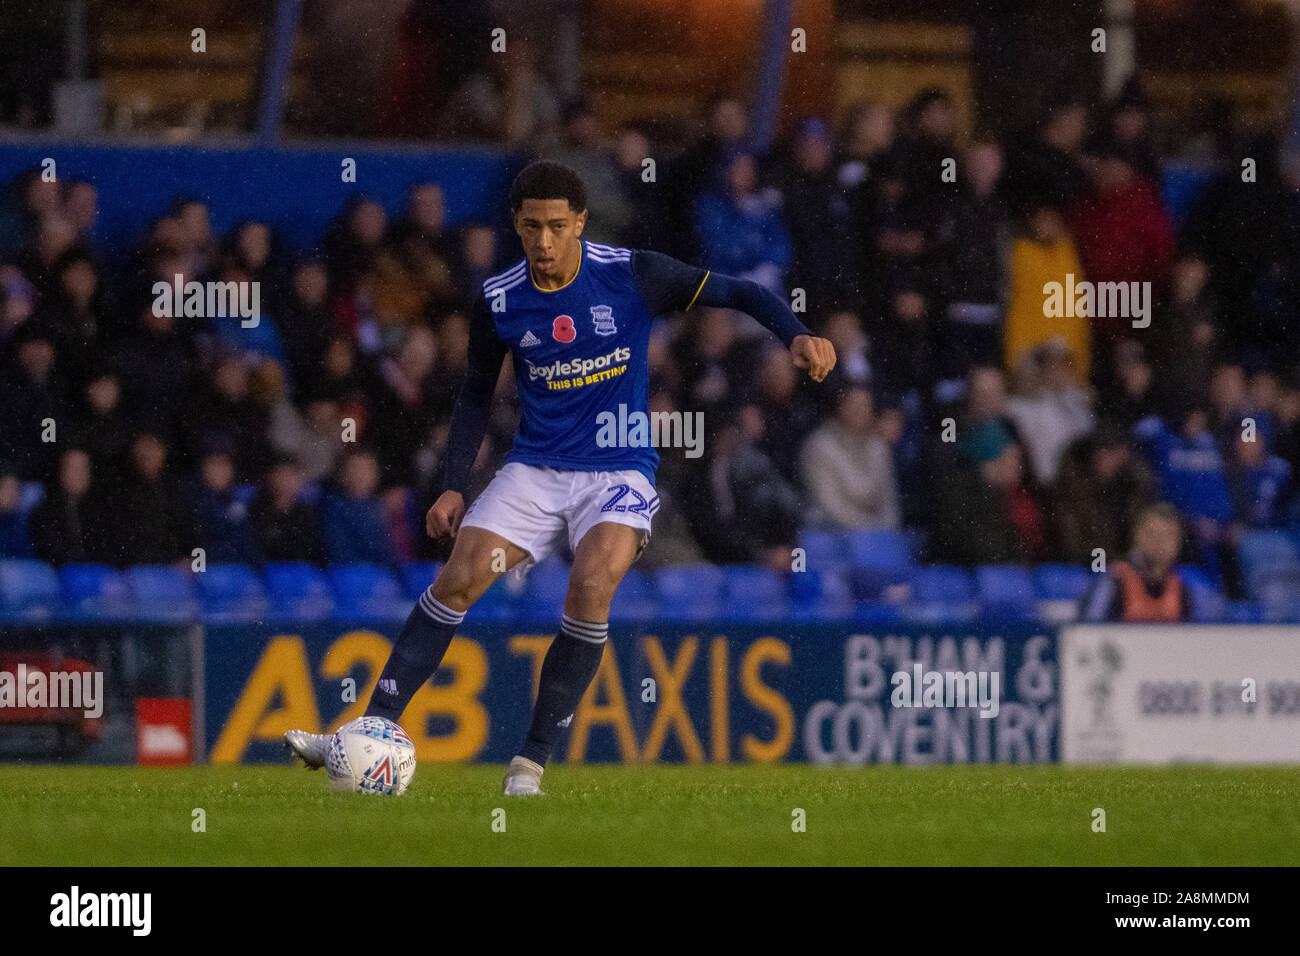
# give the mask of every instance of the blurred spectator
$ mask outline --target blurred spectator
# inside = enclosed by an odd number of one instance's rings
[[[917,195],[933,194],[949,190],[941,176],[943,161],[956,158],[957,150],[954,144],[955,118],[951,96],[942,89],[930,87],[917,94],[902,111],[901,133],[897,147],[899,162],[908,177],[908,190]]]
[[[0,458],[11,462],[23,480],[44,480],[49,477],[59,424],[68,422],[67,409],[55,376],[54,334],[30,320],[20,327],[11,338],[12,353],[0,366],[0,395],[4,396],[5,413],[0,418]]]
[[[930,555],[934,560],[968,566],[983,564],[1025,563],[1047,557],[1047,527],[1040,505],[1025,483],[1022,450],[1002,423],[989,418],[969,432],[961,444],[961,453],[955,467],[935,477],[934,523],[931,528]]]
[[[325,549],[319,521],[313,509],[301,499],[305,484],[302,470],[291,456],[280,455],[274,461],[259,492],[250,507],[248,522],[259,558],[266,563],[287,562],[322,563],[325,559]]]
[[[1179,426],[1173,430],[1160,418],[1146,418],[1135,426],[1135,434],[1143,451],[1159,477],[1161,495],[1189,520],[1193,539],[1200,558],[1216,577],[1220,574],[1233,513],[1232,500],[1218,443],[1209,429],[1209,417],[1205,409],[1190,406],[1182,409],[1175,420]]]
[[[1286,461],[1271,453],[1265,435],[1256,432],[1248,441],[1239,433],[1230,444],[1230,453],[1227,464],[1227,478],[1232,499],[1234,525],[1240,528],[1264,529],[1279,526],[1284,518],[1283,507],[1290,493],[1291,467]]]
[[[849,388],[842,393],[833,419],[812,433],[803,446],[802,455],[804,484],[814,511],[814,521],[821,520],[840,528],[897,530],[900,526],[900,511],[892,457],[889,447],[876,434],[871,393],[864,388]]]
[[[711,100],[706,108],[705,133],[671,163],[666,177],[667,193],[664,198],[666,208],[658,213],[661,229],[650,232],[648,245],[665,253],[692,261],[703,253],[695,240],[695,208],[697,200],[705,191],[714,187],[727,157],[735,155],[743,148],[748,129],[748,116],[743,105],[736,98],[724,96]]]
[[[241,359],[232,355],[218,356],[211,372],[200,381],[186,407],[181,426],[184,445],[181,450],[186,464],[197,464],[202,448],[214,442],[231,449],[240,479],[251,480],[264,471],[269,454],[266,432],[269,422],[267,411],[251,394],[251,370]]]
[[[94,375],[85,387],[85,411],[76,421],[79,443],[90,454],[95,471],[101,476],[110,474],[122,465],[132,436],[129,422],[121,409],[121,386],[119,377],[106,365],[98,374]]]
[[[1070,226],[1084,274],[1093,282],[1148,283],[1152,295],[1164,285],[1174,251],[1174,230],[1169,216],[1163,207],[1156,183],[1139,175],[1122,152],[1111,149],[1096,161],[1093,190],[1079,199],[1070,211]],[[1129,315],[1095,315],[1091,322],[1093,337],[1105,342],[1112,342],[1132,332],[1132,320],[1137,315],[1130,302]]]
[[[1083,149],[1088,131],[1089,116],[1086,104],[1071,91],[1053,97],[1036,128],[1018,137],[1009,148],[1006,176],[1004,185],[1013,216],[1026,216],[1043,207],[1058,209],[1067,208],[1087,191],[1088,183]]]
[[[103,494],[94,494],[92,484],[92,459],[88,452],[79,448],[68,448],[60,455],[57,480],[48,487],[44,500],[33,510],[30,519],[30,528],[37,558],[52,564],[85,563],[107,560],[105,534],[110,505]]]
[[[1054,338],[1062,337],[1076,359],[1081,379],[1087,382],[1091,367],[1091,336],[1088,316],[1077,314],[1076,303],[1067,301],[1063,291],[1060,297],[1063,315],[1048,315],[1046,286],[1054,282],[1063,290],[1071,274],[1076,284],[1085,278],[1058,207],[1044,205],[1034,206],[1025,221],[1020,235],[1011,243],[1008,300],[1005,322],[1004,363],[1009,371],[1017,368],[1025,352]]]
[[[17,470],[11,463],[0,461],[0,558],[12,559],[19,558],[29,558],[33,556],[33,546],[28,524],[28,515],[21,509],[21,497],[22,487]]]
[[[216,443],[199,460],[199,480],[193,493],[195,526],[198,543],[205,551],[207,561],[221,563],[249,563],[254,557],[252,538],[248,524],[248,506],[239,494],[235,481],[235,469],[233,457],[226,443]]]
[[[1148,361],[1144,347],[1136,340],[1123,340],[1115,346],[1113,365],[1115,385],[1099,389],[1099,415],[1129,428],[1144,418],[1162,414],[1166,403],[1170,401],[1157,387],[1153,365]],[[1189,391],[1182,394],[1181,400],[1195,396],[1195,392]]]
[[[721,164],[718,184],[696,200],[694,215],[695,235],[700,247],[704,265],[713,270],[754,281],[784,299],[788,297],[783,280],[791,261],[791,241],[777,203],[772,195],[758,191],[757,169],[753,156],[738,151]]]
[[[1136,455],[1124,428],[1108,423],[1098,427],[1094,434],[1077,439],[1065,450],[1051,494],[1060,556],[1064,561],[1092,565],[1096,548],[1111,556],[1121,554],[1129,537],[1135,517],[1140,509],[1156,500],[1156,479],[1149,467]]]
[[[1073,370],[1073,358],[1063,340],[1052,340],[1027,352],[1020,367],[1018,394],[1006,400],[1007,410],[1023,439],[1035,480],[1042,485],[1049,485],[1055,480],[1061,455],[1074,439],[1091,431],[1094,424],[1090,391],[1080,385]]]
[[[532,44],[518,32],[512,32],[504,49],[485,58],[486,68],[468,77],[441,106],[440,138],[496,141],[513,146],[546,139],[553,134],[559,119],[558,97],[536,67]]]
[[[833,164],[833,145],[830,129],[820,119],[807,119],[798,128],[792,145],[789,168],[783,177],[784,212],[792,244],[792,256],[789,282],[792,287],[803,288],[816,312],[855,303],[859,285],[855,273],[855,221],[847,194],[837,181]]]
[[[966,150],[961,163],[962,189],[945,205],[939,230],[939,246],[936,252],[936,281],[946,305],[939,325],[939,373],[946,379],[963,379],[974,366],[999,362],[1003,284],[1003,262],[1011,235],[1004,204],[997,191],[1003,168],[1002,150],[995,142],[979,141]]]
[[[331,336],[335,331],[327,304],[328,278],[323,264],[316,259],[307,259],[299,264],[292,272],[290,292],[278,322],[284,346],[285,359],[295,395],[301,395],[317,374]]]
[[[1111,561],[1107,572],[1085,596],[1081,605],[1081,620],[1093,622],[1117,621],[1130,622],[1175,622],[1192,620],[1192,595],[1174,566],[1180,551],[1182,530],[1177,510],[1165,502],[1145,507],[1137,519],[1133,534],[1133,547],[1127,560]]]
[[[111,507],[106,517],[107,561],[118,566],[137,564],[165,564],[191,560],[191,551],[197,544],[189,508],[174,477],[167,467],[169,450],[159,436],[145,431],[138,435],[131,444],[127,471],[111,490]]]
[[[746,401],[753,370],[758,363],[756,342],[739,339],[737,327],[739,322],[737,314],[727,309],[707,308],[700,311],[696,320],[687,327],[687,333],[674,340],[673,349],[681,374],[680,406],[687,409],[705,409],[724,404],[738,405]]]
[[[395,564],[396,558],[385,523],[379,496],[380,471],[378,461],[373,452],[365,449],[351,449],[340,462],[334,484],[323,496],[321,508],[322,524],[328,561],[335,564],[372,563],[386,566]]]
[[[1124,84],[1119,93],[1106,107],[1098,125],[1098,152],[1108,150],[1122,156],[1139,175],[1158,187],[1160,177],[1159,161],[1151,141],[1150,104],[1143,94],[1137,77],[1133,76]]]
[[[761,430],[761,419],[753,409],[745,414],[732,409],[718,409],[708,419],[710,434],[707,444],[712,453],[692,470],[682,489],[682,504],[706,560],[717,563],[757,563],[776,570],[789,570],[800,517],[798,494],[755,445],[756,432]]]
[[[70,382],[81,383],[92,371],[99,358],[99,352],[107,326],[104,316],[108,309],[95,266],[89,257],[82,252],[63,257],[57,269],[56,287],[47,297],[37,314],[37,321],[49,328],[55,339],[55,347],[60,359],[61,371]]]
[[[753,399],[765,424],[763,434],[758,443],[759,449],[768,456],[786,480],[794,484],[801,484],[800,447],[818,423],[818,410],[811,399],[806,379],[793,365],[788,350],[779,345],[771,345],[763,353],[759,366],[757,388]]]
[[[119,370],[123,391],[123,409],[132,422],[146,422],[169,429],[187,408],[186,401],[192,373],[191,348],[178,330],[176,318],[146,305],[141,312],[137,328],[110,351],[112,366]]]
[[[1209,395],[1206,386],[1210,379],[1219,344],[1215,304],[1208,288],[1208,267],[1204,260],[1195,256],[1185,255],[1178,258],[1172,266],[1169,290],[1153,321],[1153,326],[1159,330],[1153,349],[1153,357],[1160,365],[1166,388],[1171,392],[1179,394],[1197,394],[1199,404],[1208,401]]]
[[[411,484],[413,472],[412,455],[425,441],[434,427],[436,415],[434,373],[437,355],[435,334],[425,326],[416,326],[409,329],[398,354],[381,362],[382,390],[376,397],[372,442],[381,465],[385,485]]]

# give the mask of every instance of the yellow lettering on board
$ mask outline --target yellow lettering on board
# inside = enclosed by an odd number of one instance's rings
[[[747,733],[742,737],[741,748],[746,758],[757,761],[773,761],[781,759],[788,751],[793,739],[794,719],[790,704],[781,693],[762,683],[760,670],[766,661],[788,666],[791,659],[790,647],[784,642],[768,636],[757,640],[746,650],[741,663],[741,683],[743,692],[754,706],[771,714],[775,723],[773,738],[767,742]]]
[[[288,730],[297,728],[313,732],[319,731],[320,719],[303,640],[299,636],[277,635],[271,639],[240,694],[212,751],[212,764],[238,762],[251,742],[275,742]],[[282,706],[268,711],[277,694],[282,697]]]
[[[515,635],[510,638],[508,644],[508,650],[513,655],[529,654],[532,658],[531,699],[535,702],[540,684],[540,675],[545,655],[555,637],[546,635]]]
[[[456,637],[452,642],[439,668],[439,674],[451,672],[452,682],[435,686],[426,681],[412,698],[403,714],[402,725],[415,745],[417,761],[443,762],[469,759],[477,755],[487,742],[490,722],[488,712],[478,697],[488,681],[488,657],[482,646],[473,640]],[[455,724],[454,732],[441,736],[429,736],[427,728],[433,716],[450,716]]]
[[[342,725],[363,715],[391,650],[391,644],[384,636],[374,631],[362,630],[346,633],[335,640],[326,651],[319,668],[320,676],[327,681],[340,681],[351,673],[359,662],[368,668],[365,686],[357,695],[356,701],[343,710],[328,726],[327,732],[334,732]]]
[[[682,692],[698,650],[698,638],[692,635],[681,642],[675,662],[670,666],[657,637],[648,636],[643,639],[643,648],[657,685],[658,701],[654,719],[642,755],[643,762],[657,760],[670,729],[674,729],[682,746],[687,762],[700,763],[704,761],[704,749],[695,731],[682,697]]]
[[[608,644],[594,679],[585,693],[574,717],[567,759],[569,763],[580,763],[584,761],[590,728],[595,725],[608,725],[614,729],[623,762],[637,762],[637,745],[626,704],[613,645]],[[603,695],[608,702],[598,705],[597,697]]]

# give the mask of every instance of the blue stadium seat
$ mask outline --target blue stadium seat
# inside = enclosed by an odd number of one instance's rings
[[[319,620],[330,616],[334,609],[334,597],[329,582],[319,568],[304,562],[270,563],[262,569],[271,602],[272,615],[296,621]]]
[[[332,566],[327,569],[327,577],[335,595],[335,614],[341,618],[382,620],[403,619],[410,613],[411,608],[396,577],[387,568],[367,562]]]
[[[1042,620],[1054,623],[1061,623],[1077,620],[1080,602],[1097,575],[1082,566],[1063,564],[1043,564],[1034,569],[1033,574],[1035,590],[1038,600],[1038,614]]]
[[[191,620],[199,615],[200,608],[197,596],[197,587],[192,573],[170,565],[137,565],[129,568],[124,572],[127,584],[134,600],[136,615],[143,620],[172,623]]]
[[[1260,609],[1261,618],[1271,623],[1300,623],[1300,567],[1289,567],[1261,571],[1256,580],[1256,601]]]
[[[1037,603],[1032,576],[1026,568],[1014,565],[983,565],[976,569],[975,576],[981,612],[988,617],[1021,620],[1037,618]]]
[[[911,597],[903,609],[905,618],[925,623],[964,622],[974,619],[978,610],[973,580],[971,574],[963,568],[946,565],[930,565],[918,568],[913,575]]]
[[[0,616],[25,621],[46,621],[59,612],[61,605],[61,589],[58,574],[52,567],[38,560],[30,559],[0,559]]]
[[[723,616],[732,621],[759,621],[780,619],[787,615],[786,583],[782,575],[769,569],[746,565],[727,565],[722,567],[723,577]]]
[[[711,564],[669,566],[658,571],[655,580],[659,596],[659,619],[667,621],[698,621],[718,618],[722,611],[722,586],[723,574],[720,568]]]
[[[908,538],[902,532],[883,530],[862,530],[848,533],[848,544],[850,559],[850,581],[854,596],[860,600],[876,600],[887,598],[886,591],[892,587],[907,584],[915,572],[915,563]]]
[[[1225,621],[1227,614],[1227,601],[1202,568],[1189,565],[1178,565],[1177,570],[1183,583],[1191,591],[1192,601],[1192,621],[1199,623],[1215,623]]]
[[[846,575],[831,567],[823,569],[792,573],[789,579],[790,615],[797,620],[813,621],[828,620],[842,620],[852,617],[855,608]]]
[[[1258,602],[1249,601],[1229,601],[1227,605],[1227,613],[1226,618],[1228,622],[1239,624],[1258,624],[1266,621],[1264,609]]]
[[[417,601],[421,595],[435,580],[442,566],[441,562],[417,562],[404,565],[402,569],[402,579],[405,597],[412,602]]]
[[[861,626],[877,626],[898,623],[905,619],[904,609],[897,605],[876,601],[858,601],[854,607],[851,619],[854,624]]]
[[[259,621],[267,615],[270,604],[265,588],[255,569],[247,565],[234,563],[220,563],[210,565],[196,577],[204,619],[212,623],[241,623]]]
[[[59,575],[63,598],[63,613],[75,619],[121,619],[133,617],[134,612],[133,598],[124,575],[109,566],[96,564],[68,564],[60,568]]]
[[[649,622],[657,619],[659,612],[659,601],[654,579],[650,575],[633,567],[626,574],[613,599],[610,617],[611,621],[624,622],[634,621]]]
[[[1094,574],[1084,566],[1048,563],[1040,565],[1033,570],[1035,589],[1038,598],[1042,600],[1079,602],[1093,582]]]
[[[828,531],[809,530],[799,533],[799,547],[804,549],[808,569],[820,569],[828,565],[839,565],[848,559],[847,542],[843,536],[835,532]]]
[[[1300,567],[1300,554],[1295,543],[1287,533],[1279,530],[1250,530],[1243,535],[1238,547],[1238,552],[1243,574],[1249,587],[1253,590],[1255,580],[1263,573],[1272,570]]]

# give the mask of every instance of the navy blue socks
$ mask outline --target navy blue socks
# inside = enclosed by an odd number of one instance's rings
[[[431,586],[422,595],[400,631],[365,712],[367,716],[379,716],[397,722],[413,695],[436,671],[451,642],[456,629],[464,619],[465,613],[451,610],[434,599]]]
[[[608,623],[577,622],[565,615],[562,620],[562,628],[552,643],[544,659],[540,675],[538,694],[531,726],[524,744],[519,754],[541,766],[545,765],[561,733],[567,728],[582,697],[597,672],[608,635]]]

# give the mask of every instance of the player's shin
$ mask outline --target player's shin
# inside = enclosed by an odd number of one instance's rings
[[[583,695],[597,672],[608,635],[608,622],[579,622],[565,615],[561,630],[552,643],[543,662],[532,723],[520,755],[544,767],[560,735],[568,725]]]
[[[446,607],[434,598],[431,586],[422,595],[400,631],[365,712],[367,716],[381,716],[398,723],[412,696],[436,670],[465,614]]]

